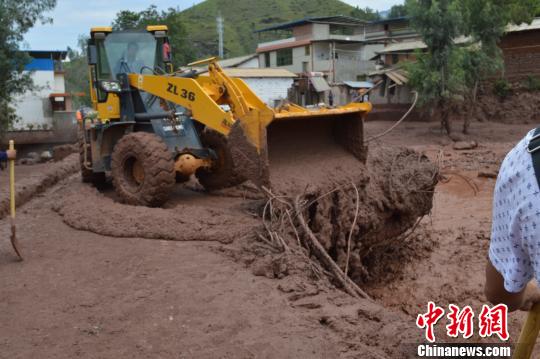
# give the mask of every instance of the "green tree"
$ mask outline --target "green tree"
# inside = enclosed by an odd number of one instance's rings
[[[396,5],[392,6],[388,15],[388,18],[393,19],[393,18],[397,18],[407,16],[407,9],[405,5]]]
[[[422,36],[427,46],[427,51],[417,54],[418,61],[409,65],[411,76],[411,84],[419,93],[421,105],[427,105],[437,109],[441,117],[441,124],[450,135],[451,129],[449,117],[453,106],[465,104],[468,110],[465,116],[463,132],[467,133],[470,121],[474,114],[479,86],[482,81],[495,75],[503,69],[502,55],[498,44],[508,24],[532,21],[539,0],[408,0],[406,4],[411,23]],[[455,40],[460,36],[466,36],[469,40],[466,45],[456,45]]]
[[[462,20],[458,5],[454,0],[407,0],[407,11],[411,19],[412,26],[419,32],[427,46],[427,52],[417,52],[417,61],[409,65],[410,79],[411,86],[418,92],[420,106],[429,106],[437,110],[441,118],[441,125],[450,134],[451,130],[449,118],[451,111],[457,100],[456,95],[461,92],[463,84],[463,74],[460,64],[460,55],[453,40],[460,35]]]
[[[504,64],[501,51],[498,44],[506,29],[509,24],[530,23],[534,17],[535,9],[538,5],[538,0],[513,0],[507,1],[495,0],[458,0],[463,19],[463,35],[470,37],[472,45],[462,49],[462,66],[464,73],[464,97],[466,101],[467,112],[464,119],[463,132],[468,133],[470,122],[475,114],[478,92],[481,82],[487,78],[494,77],[504,69]]]
[[[364,8],[361,8],[357,6],[351,12],[350,16],[359,19],[363,20],[370,21],[380,20],[381,18],[379,12],[368,7]]]
[[[128,10],[124,10],[117,13],[112,25],[115,30],[136,29],[141,29],[149,25],[167,25],[169,30],[169,35],[170,43],[173,55],[173,62],[175,66],[181,66],[195,60],[192,49],[188,41],[187,31],[181,19],[180,12],[178,9],[170,8],[160,12],[155,5],[151,5],[145,10],[138,12]]]
[[[69,61],[64,62],[65,77],[66,91],[72,95],[73,105],[74,108],[79,108],[83,106],[91,106],[91,103],[89,91],[89,79],[86,49],[87,37],[82,35],[78,38],[78,45],[79,49],[73,49],[68,46],[68,57]]]
[[[26,32],[34,26],[36,22],[50,22],[51,20],[42,14],[53,9],[56,4],[56,0],[1,0],[0,5],[0,115],[0,135],[1,137],[16,119],[15,111],[12,105],[15,96],[33,88],[33,84],[30,73],[24,71],[25,66],[30,60],[29,56],[24,52],[20,51],[20,45]]]

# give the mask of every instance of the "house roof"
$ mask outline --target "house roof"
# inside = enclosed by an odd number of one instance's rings
[[[250,54],[248,55],[231,58],[220,60],[218,61],[219,65],[223,68],[231,67],[235,67],[240,65],[258,56],[256,55],[258,54]]]
[[[398,65],[396,66],[375,71],[368,74],[369,77],[376,76],[386,76],[391,80],[398,85],[402,85],[406,84],[409,80],[409,75],[407,71]]]
[[[366,81],[343,81],[343,83],[347,86],[351,88],[357,89],[364,88],[371,88],[375,85],[373,83]]]
[[[67,51],[63,50],[21,50],[24,52],[28,53],[32,58],[37,59],[46,59],[63,60],[65,59],[67,55]]]
[[[508,33],[525,31],[538,30],[540,29],[540,18],[535,18],[530,25],[525,23],[518,25],[509,25],[506,30]]]
[[[368,23],[373,24],[383,24],[408,21],[410,17],[404,16],[400,17],[399,17],[383,19],[371,21]]]
[[[321,92],[330,91],[331,89],[328,84],[324,77],[320,76],[313,76],[309,77],[309,80],[317,92]]]
[[[372,60],[376,58],[381,54],[395,53],[413,51],[417,49],[422,49],[427,48],[426,44],[420,40],[414,41],[405,41],[396,43],[389,45],[382,50],[376,52],[378,55],[373,57]],[[519,25],[508,25],[506,29],[507,33],[519,32],[523,31],[540,30],[540,18],[536,18],[529,24],[524,23]],[[472,41],[470,37],[459,36],[455,41],[456,44],[463,44]]]
[[[342,15],[335,15],[337,16],[315,17],[310,17],[306,18],[276,25],[261,29],[255,31],[255,33],[278,30],[284,30],[303,25],[310,23],[320,23],[342,25],[361,25],[369,22],[365,21],[351,17]]]
[[[381,50],[376,52],[375,56],[370,59],[372,60],[378,58],[378,55],[384,54],[406,52],[410,52],[419,49],[424,49],[428,47],[423,41],[419,40],[413,41],[406,41],[394,43],[387,46]],[[454,40],[456,44],[464,44],[472,40],[468,37],[461,36]]]
[[[227,75],[231,77],[248,78],[294,78],[298,76],[286,69],[278,68],[225,68],[224,71]],[[207,72],[200,74],[202,76],[208,76]]]
[[[298,47],[308,45],[312,42],[309,38],[304,40],[297,40],[293,41],[283,42],[277,44],[260,47],[257,48],[256,51],[258,53],[266,52],[281,49]]]

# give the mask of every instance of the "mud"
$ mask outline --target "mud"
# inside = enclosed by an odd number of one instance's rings
[[[6,357],[43,358],[81,357],[240,358],[392,358],[411,357],[402,354],[402,343],[422,343],[425,334],[415,326],[416,315],[425,312],[428,300],[444,307],[449,303],[472,306],[476,313],[486,301],[483,294],[484,272],[491,220],[491,201],[495,180],[477,177],[478,172],[496,170],[505,154],[531,127],[526,126],[472,123],[470,140],[477,140],[479,148],[456,152],[436,123],[405,123],[400,129],[377,141],[377,147],[409,146],[417,149],[439,164],[445,179],[437,185],[432,213],[424,219],[412,234],[393,239],[394,249],[387,245],[386,257],[381,257],[391,274],[362,285],[377,303],[354,299],[324,282],[324,274],[313,262],[294,254],[277,253],[271,271],[267,271],[270,251],[261,245],[257,254],[248,255],[235,245],[240,239],[228,245],[171,241],[151,241],[138,238],[112,238],[70,228],[50,208],[72,191],[80,190],[80,178],[75,175],[21,207],[19,233],[25,262],[16,264],[8,241],[0,242],[0,276],[3,280],[0,295],[0,344]],[[196,182],[179,187],[164,209],[183,217],[187,207],[210,207],[221,213],[226,212],[237,219],[254,218],[259,225],[261,200],[251,187],[240,187],[214,195],[204,193]],[[515,341],[527,313],[518,312],[509,314],[510,341]],[[21,181],[48,169],[50,165],[18,166],[17,173]],[[98,195],[114,203],[113,190],[100,193],[86,193],[85,202],[95,201]],[[389,126],[385,122],[368,124],[366,137],[382,132]],[[346,186],[339,193],[340,201],[356,198],[354,189]],[[448,341],[442,320],[437,326],[437,342]],[[409,182],[395,179],[372,187],[390,188]],[[404,172],[391,167],[391,163],[379,171],[388,176]],[[9,234],[8,221],[1,220],[0,232],[6,239]],[[284,185],[284,193],[321,193],[321,188],[288,192]],[[235,250],[235,262],[219,253]],[[399,158],[399,163],[414,163],[412,155]],[[470,342],[484,343],[490,340],[476,336]],[[356,213],[354,203],[347,206],[350,217]],[[371,179],[363,192],[370,198]],[[371,159],[378,149],[370,145]],[[5,172],[0,172],[0,184],[4,184]],[[400,273],[391,272],[400,265]]]
[[[122,204],[88,185],[80,183],[77,177],[62,192],[62,196],[53,208],[61,215],[64,222],[73,228],[113,237],[157,239],[180,241],[215,241],[225,243],[250,235],[259,228],[260,222],[249,213],[250,209],[236,201],[229,201],[226,208],[215,206],[190,203],[189,195],[185,196],[185,201],[176,202],[171,201],[166,208],[152,208]]]
[[[52,151],[53,153],[53,161],[58,162],[69,156],[70,154],[74,153],[78,153],[78,145],[76,144],[63,144],[65,145],[60,145],[53,147]]]
[[[350,278],[359,283],[368,282],[388,273],[388,258],[392,264],[407,248],[411,253],[425,244],[406,241],[403,236],[419,219],[430,212],[434,188],[437,182],[438,168],[419,152],[405,148],[374,149],[364,162],[335,140],[333,123],[325,119],[315,121],[309,131],[305,131],[305,122],[299,121],[269,132],[270,175],[272,190],[277,195],[292,199],[297,197],[306,202],[304,217],[308,220],[311,229],[337,264],[343,268],[348,262]],[[264,232],[260,217],[266,200],[254,195],[255,186],[243,185],[214,194],[198,193],[196,183],[181,185],[164,208],[150,208],[124,205],[115,200],[114,195],[99,192],[90,186],[74,183],[68,185],[54,208],[62,217],[64,222],[74,228],[112,237],[133,237],[182,241],[192,240],[228,243],[245,238],[251,239]],[[293,265],[262,254],[263,259],[257,262],[254,271],[268,277],[283,277]],[[294,241],[292,228],[288,228],[289,241]]]
[[[63,179],[78,171],[79,170],[78,155],[71,154],[62,161],[57,163],[50,163],[45,165],[31,166],[16,166],[15,173],[16,181],[16,201],[17,207],[21,206],[30,200],[34,196],[43,192]],[[7,170],[6,173],[2,174],[1,181],[5,182],[6,186],[1,186],[0,195],[0,220],[9,214],[10,202]]]
[[[536,124],[540,121],[540,91],[528,91],[523,89],[517,88],[506,98],[501,98],[494,94],[492,89],[487,89],[486,93],[479,98],[475,116],[479,121],[495,121],[505,123]]]

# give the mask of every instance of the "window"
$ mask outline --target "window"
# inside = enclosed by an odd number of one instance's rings
[[[269,67],[271,66],[270,59],[270,52],[266,52],[265,54],[264,52],[264,65],[265,67]]]
[[[310,55],[310,45],[306,45],[305,48],[305,55],[308,56]]]
[[[330,34],[333,35],[344,35],[349,36],[354,35],[354,27],[349,26],[331,25],[330,26]]]
[[[292,65],[293,61],[292,56],[292,48],[287,48],[289,49],[281,49],[277,51],[277,66],[285,66]]]
[[[302,71],[305,73],[307,73],[309,68],[309,62],[302,62]]]

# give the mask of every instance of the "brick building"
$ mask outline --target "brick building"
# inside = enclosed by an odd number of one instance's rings
[[[540,77],[540,18],[536,18],[531,24],[524,24],[517,26],[510,26],[507,33],[503,38],[500,44],[503,53],[505,65],[505,77],[511,80],[517,79],[521,79],[528,76]]]

